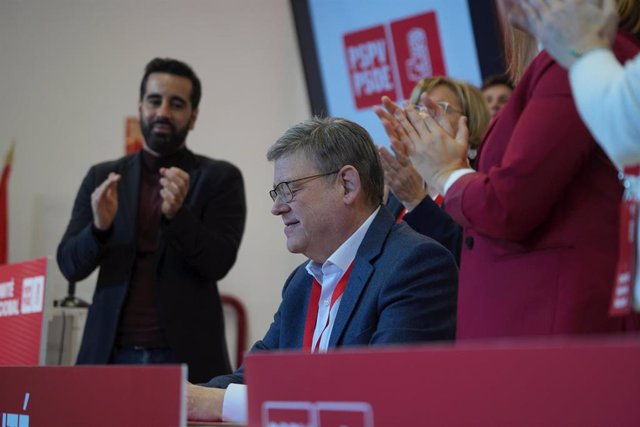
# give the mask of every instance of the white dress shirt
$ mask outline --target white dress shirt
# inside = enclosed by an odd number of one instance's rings
[[[306,266],[307,272],[317,280],[321,287],[321,292],[315,329],[312,344],[312,349],[318,347],[318,352],[326,352],[337,312],[339,308],[341,297],[337,299],[331,308],[330,303],[333,292],[345,272],[354,260],[360,245],[379,209],[378,207],[357,230],[331,254],[327,260],[321,265],[310,260]],[[222,412],[223,420],[246,424],[248,419],[247,389],[245,384],[230,384],[226,390],[223,401]]]
[[[612,161],[620,168],[626,165],[640,163],[640,55],[627,62],[623,68],[610,49],[595,49],[587,53],[573,63],[569,71],[570,83],[578,111],[586,125]]]

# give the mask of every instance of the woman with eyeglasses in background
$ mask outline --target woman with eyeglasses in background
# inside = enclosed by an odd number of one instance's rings
[[[415,230],[436,240],[450,250],[459,262],[461,229],[440,207],[442,199],[436,192],[429,191],[424,181],[405,152],[391,147],[393,154],[386,147],[380,147],[379,151],[385,176],[385,183],[391,192],[386,206]],[[459,119],[463,116],[468,117],[469,139],[469,163],[473,164],[479,145],[490,119],[490,115],[483,96],[479,89],[470,84],[443,76],[421,79],[414,88],[408,101],[423,111],[426,107],[422,104],[421,97],[425,93],[437,106],[434,114],[440,115],[442,123],[449,126],[449,131],[453,136],[457,132]]]

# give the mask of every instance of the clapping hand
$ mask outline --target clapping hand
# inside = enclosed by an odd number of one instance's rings
[[[438,116],[439,107],[424,94],[421,99],[426,108],[425,112],[418,112],[414,106],[408,104],[404,110],[387,97],[382,98],[384,108],[376,107],[375,111],[382,123],[389,138],[394,151],[406,153],[428,186],[440,194],[444,194],[444,186],[451,173],[456,170],[469,167],[467,156],[468,146],[468,129],[466,125],[466,117],[461,117],[459,122],[458,131],[454,138],[451,134],[451,128],[442,115]]]
[[[189,174],[180,168],[174,167],[169,168],[160,168],[160,174],[161,176],[160,183],[162,187],[160,193],[163,200],[161,210],[164,216],[168,219],[172,219],[182,206],[189,190]]]
[[[567,68],[579,57],[590,50],[598,48],[609,48],[613,41],[617,27],[616,0],[502,0],[510,22],[537,38],[549,53],[562,65]]]
[[[110,228],[117,212],[118,207],[117,184],[122,176],[112,171],[105,181],[104,181],[91,193],[91,205],[92,209],[94,226],[99,230],[104,231]]]

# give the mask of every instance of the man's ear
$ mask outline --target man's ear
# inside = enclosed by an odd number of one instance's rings
[[[338,173],[344,193],[343,199],[345,204],[349,205],[355,202],[362,190],[360,174],[352,165],[345,165]]]
[[[197,118],[198,117],[199,109],[196,109],[192,111],[191,117],[189,125],[189,130],[193,130],[194,129]]]

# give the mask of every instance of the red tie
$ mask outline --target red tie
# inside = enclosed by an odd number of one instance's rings
[[[303,341],[303,350],[311,352],[317,352],[322,336],[329,325],[330,321],[330,316],[331,310],[337,300],[344,292],[351,270],[352,264],[350,264],[334,290],[332,294],[327,321],[317,341],[316,346],[312,349],[313,336],[316,327],[320,296],[321,292],[321,287],[318,281],[314,278],[311,291],[305,325]]]

